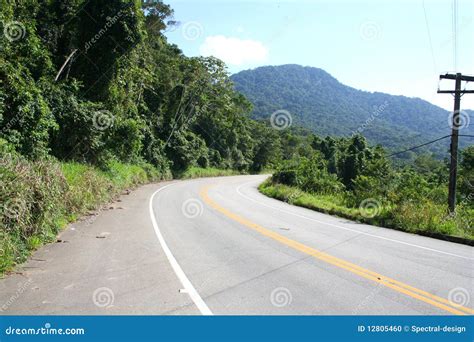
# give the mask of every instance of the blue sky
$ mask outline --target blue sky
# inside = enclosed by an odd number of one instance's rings
[[[439,73],[455,72],[452,10],[453,0],[425,0],[423,5],[423,0],[358,0],[273,1],[257,0],[251,1],[165,0],[175,11],[174,18],[181,24],[166,34],[169,41],[178,45],[187,56],[214,55],[226,62],[231,73],[264,65],[297,64],[322,68],[347,85],[360,89],[422,98],[448,109],[452,109],[453,103],[451,94],[436,94]],[[474,0],[458,0],[457,71],[474,76]],[[463,109],[474,108],[474,95],[465,95],[462,100]],[[452,81],[442,81],[441,88],[450,89],[454,86]]]

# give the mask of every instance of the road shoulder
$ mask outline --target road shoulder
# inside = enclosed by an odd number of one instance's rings
[[[142,186],[128,195],[124,195],[98,212],[69,225],[59,236],[57,242],[43,246],[32,255],[27,262],[17,267],[15,272],[0,280],[0,309],[2,314],[160,314],[169,312],[195,314],[200,314],[193,306],[188,296],[179,292],[181,286],[156,238],[150,219],[148,208],[149,198],[159,188],[167,182]]]

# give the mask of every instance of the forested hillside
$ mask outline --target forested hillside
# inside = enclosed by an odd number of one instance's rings
[[[244,97],[233,90],[223,63],[215,58],[187,58],[176,46],[169,44],[163,34],[172,12],[168,6],[160,3],[145,5],[146,16],[137,1],[35,1],[15,2],[2,0],[0,18],[6,24],[2,28],[7,34],[1,36],[0,68],[0,138],[4,139],[23,155],[33,158],[50,154],[60,159],[104,165],[112,159],[128,162],[146,161],[165,173],[169,171],[178,172],[194,165],[258,171],[254,158],[262,142],[251,137],[266,135],[259,132],[265,127],[245,117],[251,106]]]
[[[237,90],[244,94],[254,105],[253,117],[267,120],[274,111],[285,110],[292,114],[293,124],[307,127],[319,135],[351,136],[355,133],[363,134],[373,144],[380,144],[392,151],[400,150],[450,134],[449,112],[421,99],[396,96],[377,92],[373,93],[358,90],[344,85],[322,69],[292,65],[283,65],[279,66],[268,66],[240,72],[231,76]],[[447,140],[427,147],[423,151],[431,151],[441,158],[445,157],[449,143]],[[462,134],[474,134],[474,124],[462,129]],[[461,138],[461,146],[467,146],[471,141]],[[463,114],[474,120],[473,114],[466,110]],[[409,158],[407,154],[399,157]]]

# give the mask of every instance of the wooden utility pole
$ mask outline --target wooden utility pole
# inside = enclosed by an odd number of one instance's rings
[[[460,106],[461,96],[467,93],[474,93],[474,90],[461,90],[461,81],[474,81],[474,77],[462,75],[460,72],[455,74],[450,74],[440,75],[440,79],[446,79],[455,80],[455,90],[452,91],[448,90],[438,90],[438,93],[449,93],[454,94],[454,109],[452,123],[452,128],[450,150],[450,172],[449,177],[448,200],[448,207],[450,212],[454,214],[456,202],[456,193],[457,171],[458,149],[459,123]]]

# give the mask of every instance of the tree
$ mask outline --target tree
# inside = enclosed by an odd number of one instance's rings
[[[78,13],[77,30],[77,47],[80,52],[76,62],[72,67],[71,71],[75,78],[82,81],[86,90],[83,94],[93,100],[106,100],[109,86],[116,74],[118,60],[129,55],[133,47],[137,45],[143,38],[144,31],[142,21],[143,14],[134,1],[114,0],[98,0],[96,1],[87,1]]]
[[[367,143],[364,137],[360,135],[357,135],[349,140],[347,148],[343,151],[341,157],[338,162],[338,175],[339,177],[347,188],[352,189],[353,187],[353,182],[359,174],[361,174],[364,167],[366,161],[367,147]]]
[[[459,186],[460,194],[464,197],[465,201],[464,202],[474,208],[474,145],[468,147],[461,151],[461,157],[459,177],[458,188]]]

